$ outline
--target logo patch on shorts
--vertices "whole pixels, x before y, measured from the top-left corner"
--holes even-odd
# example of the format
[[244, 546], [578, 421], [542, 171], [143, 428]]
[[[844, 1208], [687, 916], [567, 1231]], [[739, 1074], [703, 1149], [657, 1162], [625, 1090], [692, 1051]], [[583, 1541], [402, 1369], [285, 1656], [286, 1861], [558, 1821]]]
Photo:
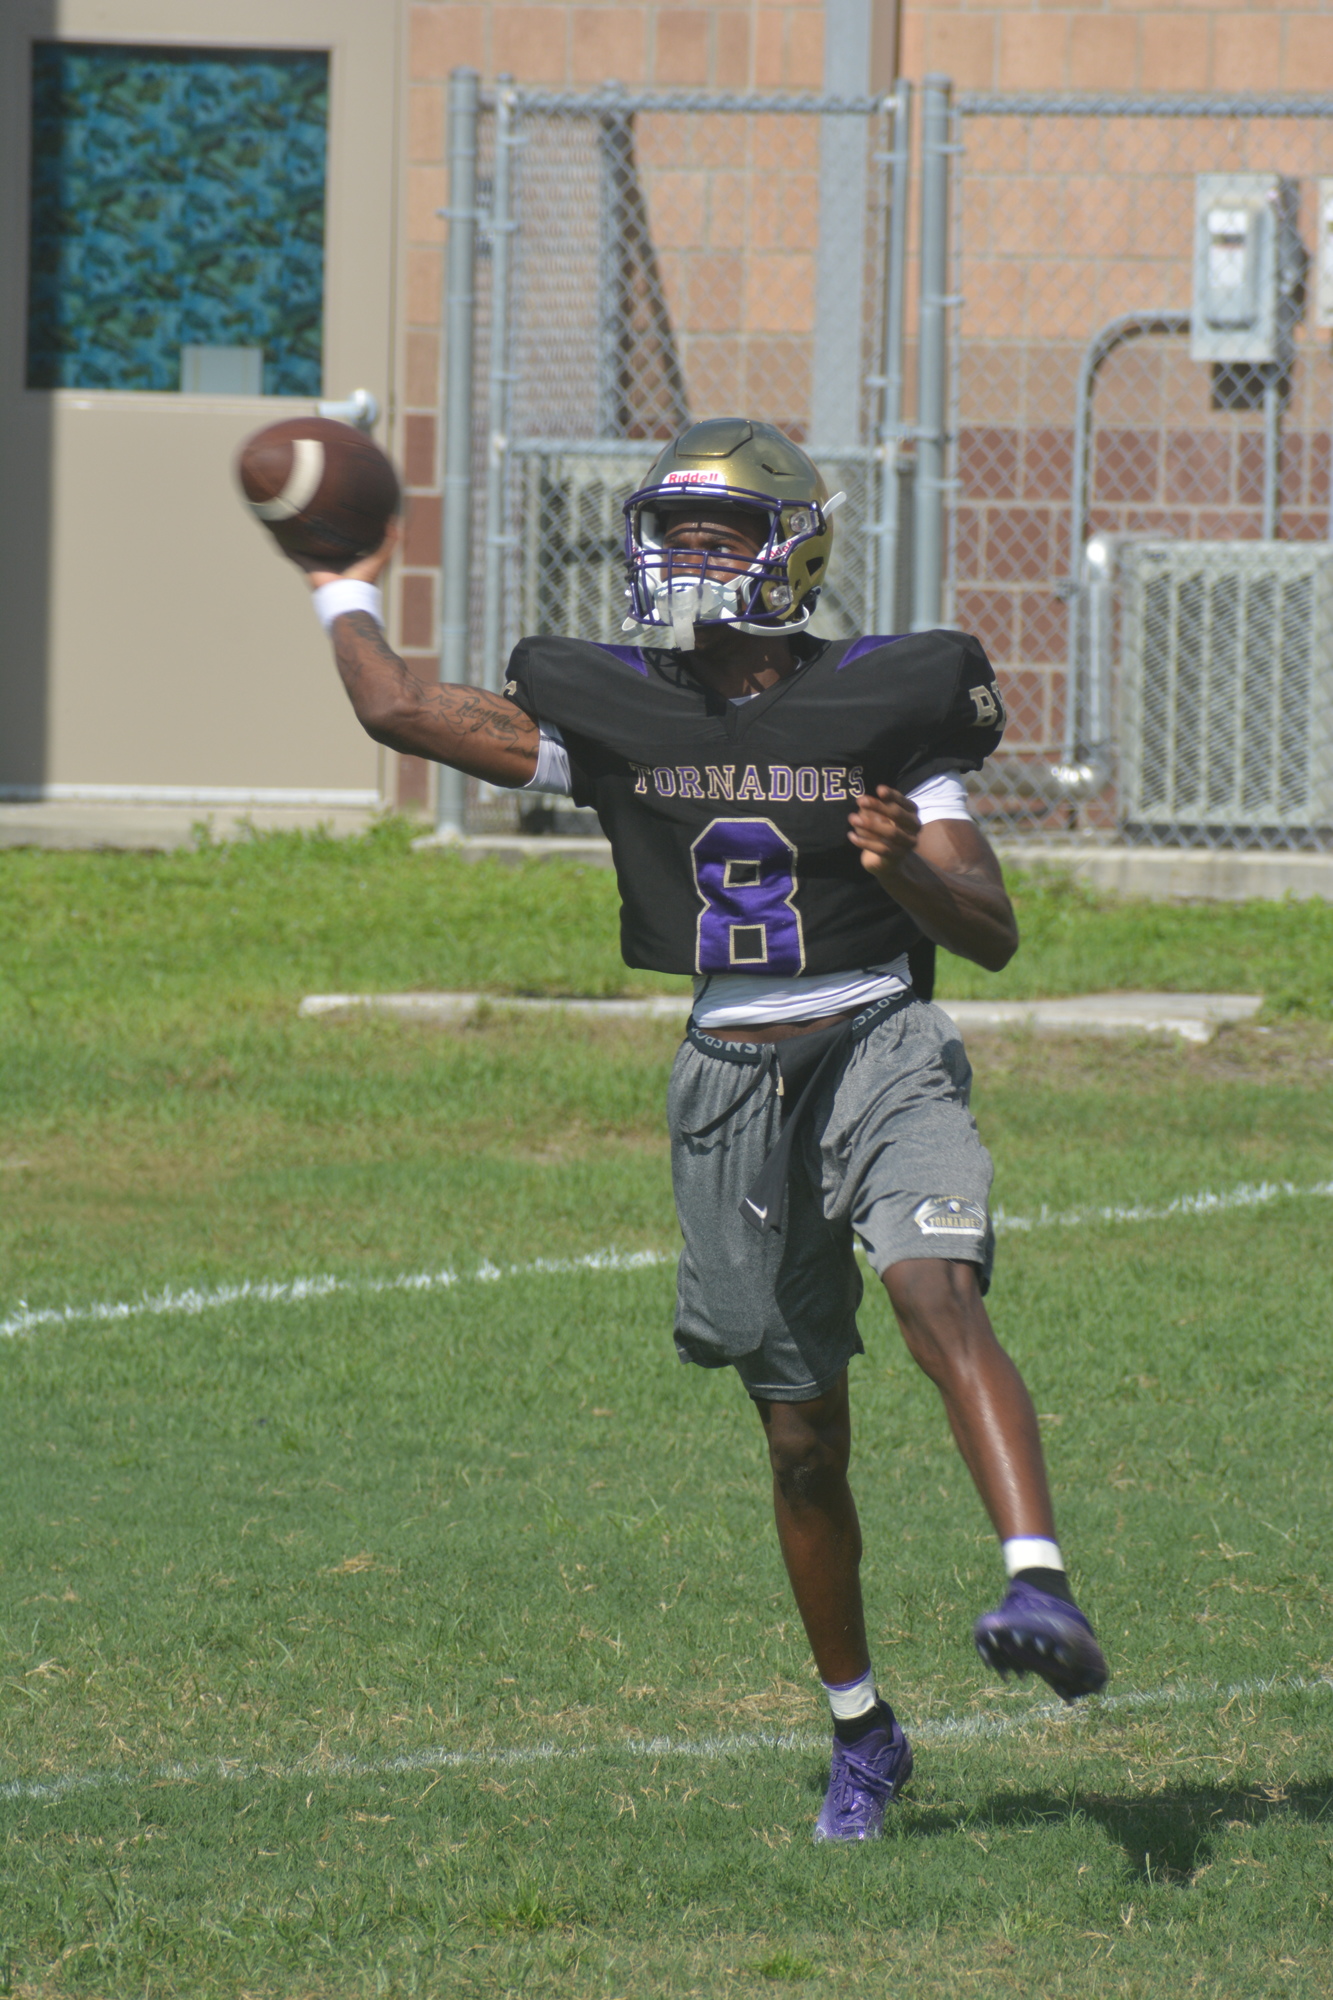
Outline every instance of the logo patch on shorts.
[[937, 1196], [925, 1199], [914, 1209], [912, 1217], [921, 1233], [957, 1236], [981, 1236], [985, 1234], [987, 1223], [986, 1211], [979, 1203], [956, 1197]]

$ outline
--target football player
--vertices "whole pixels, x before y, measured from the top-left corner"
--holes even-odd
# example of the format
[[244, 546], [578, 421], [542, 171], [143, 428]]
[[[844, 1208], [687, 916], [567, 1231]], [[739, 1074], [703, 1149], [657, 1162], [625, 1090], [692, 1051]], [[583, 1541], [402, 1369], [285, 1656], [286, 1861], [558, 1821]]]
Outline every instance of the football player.
[[849, 1360], [859, 1352], [857, 1240], [885, 1286], [909, 1352], [939, 1390], [956, 1443], [1001, 1543], [1008, 1592], [973, 1628], [979, 1652], [1000, 1674], [1035, 1672], [1068, 1701], [1103, 1687], [1107, 1664], [1066, 1583], [1033, 1405], [982, 1304], [992, 1268], [991, 1164], [969, 1111], [970, 1066], [951, 1020], [912, 990], [907, 953], [924, 939], [993, 970], [1012, 957], [1018, 932], [997, 859], [969, 814], [961, 780], [999, 744], [1005, 715], [993, 672], [978, 642], [955, 631], [826, 642], [807, 629], [830, 560], [835, 497], [805, 454], [772, 425], [726, 418], [694, 424], [664, 450], [626, 506], [627, 643], [529, 637], [514, 649], [503, 694], [420, 681], [384, 641], [376, 580], [389, 546], [342, 577], [315, 573], [316, 601], [356, 714], [376, 741], [505, 786], [561, 793], [596, 810], [614, 852], [626, 963], [695, 978], [694, 1007], [668, 1090], [675, 1196], [683, 1237], [674, 1340], [682, 1362], [737, 1370], [766, 1434], [780, 1547], [833, 1717], [833, 1765], [815, 1839], [871, 1839], [912, 1768], [911, 1748], [873, 1676], [859, 1581], [861, 1535], [850, 1485]]

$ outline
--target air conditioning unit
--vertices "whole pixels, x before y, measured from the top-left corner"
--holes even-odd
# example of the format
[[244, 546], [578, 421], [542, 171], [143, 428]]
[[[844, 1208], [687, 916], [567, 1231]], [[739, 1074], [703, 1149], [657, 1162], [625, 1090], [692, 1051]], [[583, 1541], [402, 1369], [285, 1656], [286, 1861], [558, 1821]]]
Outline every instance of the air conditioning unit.
[[661, 446], [645, 442], [641, 461], [614, 450], [599, 453], [592, 440], [584, 450], [515, 452], [513, 465], [517, 479], [520, 633], [565, 633], [618, 643], [626, 614], [623, 505]]
[[1333, 829], [1333, 547], [1324, 543], [1126, 541], [1117, 550], [1121, 637], [1120, 816], [1133, 827], [1188, 834], [1245, 836]]

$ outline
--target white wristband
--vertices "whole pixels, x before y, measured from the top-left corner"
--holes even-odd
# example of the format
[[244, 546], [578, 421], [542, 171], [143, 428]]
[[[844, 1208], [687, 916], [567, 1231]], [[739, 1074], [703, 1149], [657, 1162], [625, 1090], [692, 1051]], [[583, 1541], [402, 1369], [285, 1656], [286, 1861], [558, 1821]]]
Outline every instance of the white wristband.
[[334, 622], [339, 616], [360, 611], [369, 613], [383, 629], [384, 623], [381, 589], [377, 585], [363, 581], [340, 578], [319, 587], [313, 594], [313, 604], [317, 615], [326, 632], [330, 632]]

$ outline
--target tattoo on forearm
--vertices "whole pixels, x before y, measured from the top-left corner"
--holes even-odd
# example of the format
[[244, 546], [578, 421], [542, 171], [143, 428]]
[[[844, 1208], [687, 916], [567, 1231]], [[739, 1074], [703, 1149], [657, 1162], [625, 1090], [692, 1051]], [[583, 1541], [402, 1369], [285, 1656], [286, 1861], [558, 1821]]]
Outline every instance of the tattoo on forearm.
[[482, 690], [440, 684], [429, 690], [427, 705], [435, 709], [461, 735], [483, 734], [497, 742], [516, 747], [527, 747], [533, 742], [536, 725], [522, 712], [500, 697]]
[[368, 612], [356, 611], [345, 614], [334, 621], [333, 631], [335, 658], [349, 694], [360, 680], [367, 659], [373, 659], [398, 671], [401, 676], [409, 678], [405, 665], [388, 645], [380, 626]]
[[336, 620], [334, 627], [335, 658], [345, 686], [355, 705], [370, 679], [390, 678], [398, 693], [415, 709], [425, 724], [434, 725], [445, 736], [478, 738], [501, 749], [522, 753], [535, 751], [538, 734], [536, 723], [520, 709], [498, 695], [483, 689], [422, 681], [391, 648], [377, 622], [366, 612], [351, 612]]

